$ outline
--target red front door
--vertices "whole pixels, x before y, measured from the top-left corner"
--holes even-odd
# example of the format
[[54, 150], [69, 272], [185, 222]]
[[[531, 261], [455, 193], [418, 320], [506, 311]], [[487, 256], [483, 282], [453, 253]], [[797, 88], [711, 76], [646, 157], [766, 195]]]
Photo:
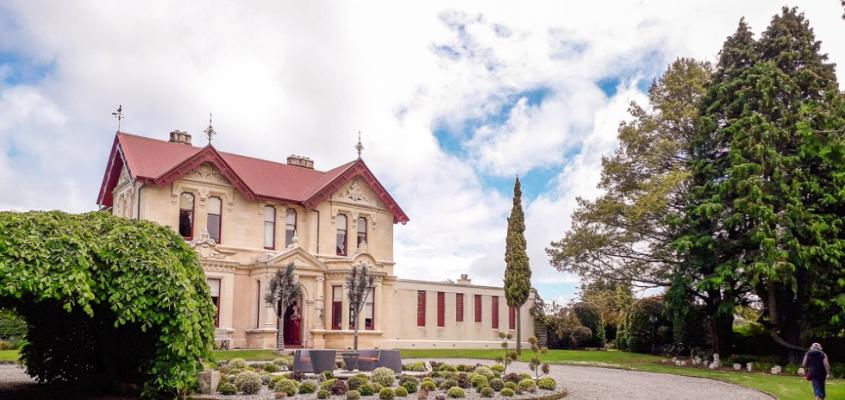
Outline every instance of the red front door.
[[284, 317], [284, 342], [286, 346], [302, 346], [301, 329], [301, 325], [302, 319], [301, 310], [297, 302], [294, 302], [286, 311]]

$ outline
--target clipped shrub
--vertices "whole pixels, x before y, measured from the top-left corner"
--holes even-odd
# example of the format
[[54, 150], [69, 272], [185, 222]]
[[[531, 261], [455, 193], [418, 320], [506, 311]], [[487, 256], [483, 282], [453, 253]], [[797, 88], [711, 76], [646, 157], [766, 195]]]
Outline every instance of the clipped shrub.
[[320, 384], [319, 389], [322, 390], [331, 391], [331, 388], [334, 383], [337, 379], [327, 379]]
[[276, 372], [280, 369], [279, 368], [276, 364], [270, 363], [263, 365], [263, 370], [270, 373]]
[[442, 390], [447, 390], [451, 388], [452, 387], [458, 386], [458, 382], [456, 380], [452, 379], [447, 379], [440, 384], [439, 387]]
[[489, 385], [488, 380], [486, 377], [480, 374], [476, 374], [473, 378], [471, 383], [474, 388], [480, 388], [485, 387]]
[[488, 367], [483, 366], [475, 368], [474, 372], [482, 375], [489, 380], [495, 377], [492, 370]]
[[231, 369], [245, 369], [248, 365], [244, 359], [242, 358], [233, 358], [228, 362], [227, 366]]
[[445, 364], [441, 364], [438, 368], [438, 371], [449, 372], [455, 372], [457, 371], [457, 367], [453, 365], [447, 364], [443, 363]]
[[383, 367], [379, 367], [374, 369], [371, 376], [371, 381], [379, 384], [385, 387], [389, 387], [393, 385], [395, 380], [395, 372], [389, 368]]
[[520, 374], [514, 373], [512, 372], [505, 375], [501, 378], [506, 382], [511, 382], [518, 383], [521, 379], [519, 375]]
[[[470, 375], [465, 372], [459, 372], [461, 373], [457, 373], [455, 379], [458, 384], [459, 387], [464, 388], [469, 388], [471, 385]], [[472, 375], [476, 376], [480, 376], [481, 375], [475, 374]]]
[[486, 398], [490, 398], [494, 397], [495, 393], [494, 389], [488, 386], [489, 387], [485, 387], [481, 388], [480, 392], [479, 392], [481, 396]]
[[349, 390], [346, 394], [346, 399], [349, 400], [358, 400], [361, 398], [361, 394], [356, 390]]
[[370, 396], [375, 394], [376, 392], [372, 384], [368, 383], [359, 386], [357, 390], [359, 391], [362, 396]]
[[556, 382], [553, 378], [549, 377], [543, 377], [537, 381], [537, 387], [544, 390], [555, 390], [556, 386]]
[[394, 391], [396, 397], [404, 397], [408, 396], [408, 391], [405, 387], [401, 386], [398, 386]]
[[529, 392], [533, 393], [534, 392], [535, 392], [537, 387], [534, 381], [535, 380], [528, 378], [530, 379], [524, 379], [519, 382], [518, 386], [520, 391]]
[[288, 360], [287, 359], [282, 357], [278, 357], [271, 362], [279, 367], [287, 368], [290, 364]]
[[407, 392], [412, 393], [413, 393], [417, 392], [419, 383], [417, 379], [413, 377], [408, 377], [411, 379], [400, 379], [400, 381], [399, 386], [404, 388]]
[[298, 390], [298, 383], [293, 380], [284, 378], [277, 381], [272, 389], [276, 392], [285, 392], [288, 396], [292, 396], [296, 394]]
[[328, 390], [324, 390], [322, 389], [317, 392], [317, 398], [320, 399], [325, 399], [329, 398], [331, 394], [330, 393]]
[[454, 387], [449, 388], [447, 392], [448, 397], [453, 398], [464, 398], [465, 396], [465, 391], [461, 388], [457, 386], [452, 386]]
[[331, 371], [324, 371], [323, 374], [326, 380], [333, 379], [334, 377], [333, 372]]
[[[671, 335], [661, 335], [660, 333], [666, 330], [661, 328], [671, 327], [671, 323], [666, 315], [664, 300], [662, 296], [652, 296], [643, 298], [638, 300], [632, 305], [625, 318], [625, 338], [627, 341], [626, 346], [630, 351], [646, 353], [650, 351], [652, 344], [662, 345], [671, 341]], [[656, 324], [652, 324], [649, 319], [650, 316], [657, 316], [658, 320]], [[670, 328], [667, 332], [671, 332]]]
[[384, 400], [390, 400], [394, 399], [395, 394], [393, 390], [388, 387], [384, 387], [386, 388], [382, 388], [379, 392], [379, 399]]
[[260, 389], [262, 385], [261, 378], [259, 374], [255, 372], [251, 371], [243, 371], [237, 375], [235, 381], [235, 385], [239, 391], [248, 394], [256, 394]]
[[506, 382], [505, 381], [504, 387], [502, 390], [504, 390], [504, 388], [511, 389], [514, 392], [519, 390], [517, 383], [510, 381]]
[[513, 397], [515, 393], [515, 391], [509, 388], [505, 388], [501, 390], [500, 395], [503, 397]]
[[499, 374], [499, 375], [503, 374], [505, 370], [505, 366], [501, 364], [496, 364], [490, 367], [490, 369], [495, 373]]
[[233, 384], [229, 382], [221, 382], [218, 386], [217, 390], [220, 394], [225, 395], [233, 395], [237, 394], [237, 389], [234, 384]]
[[343, 395], [347, 393], [348, 389], [348, 388], [345, 381], [336, 378], [331, 386], [330, 391], [333, 395]]
[[444, 394], [436, 394], [435, 396], [435, 400], [446, 400], [446, 395]]
[[495, 378], [490, 380], [489, 381], [489, 385], [493, 390], [497, 392], [502, 390], [504, 387], [504, 381], [500, 378]]
[[426, 370], [425, 365], [425, 363], [420, 361], [419, 361], [403, 365], [403, 370], [410, 371], [419, 372], [423, 372]]
[[305, 379], [305, 375], [303, 372], [299, 371], [294, 371], [284, 375], [286, 376], [284, 377], [297, 381], [301, 381]]
[[300, 384], [298, 392], [301, 394], [309, 394], [313, 393], [317, 391], [318, 383], [314, 380], [308, 380], [304, 381]]
[[436, 383], [435, 385], [434, 381], [429, 380], [425, 380], [420, 384], [420, 388], [425, 390], [429, 392], [435, 391], [437, 388]]
[[357, 375], [348, 379], [347, 382], [348, 388], [351, 390], [356, 390], [361, 386], [367, 383], [366, 379], [363, 379]]

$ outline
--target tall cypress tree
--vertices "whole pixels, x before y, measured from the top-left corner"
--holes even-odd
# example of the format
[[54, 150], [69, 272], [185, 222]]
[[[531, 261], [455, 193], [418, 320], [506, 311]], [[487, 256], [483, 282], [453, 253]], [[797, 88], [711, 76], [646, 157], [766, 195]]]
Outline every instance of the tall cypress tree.
[[504, 286], [506, 301], [508, 305], [516, 309], [516, 352], [521, 354], [521, 308], [528, 299], [531, 288], [531, 271], [526, 250], [526, 240], [524, 235], [525, 225], [521, 201], [522, 192], [518, 176], [514, 183], [513, 206], [508, 221], [505, 258], [506, 266], [504, 277]]

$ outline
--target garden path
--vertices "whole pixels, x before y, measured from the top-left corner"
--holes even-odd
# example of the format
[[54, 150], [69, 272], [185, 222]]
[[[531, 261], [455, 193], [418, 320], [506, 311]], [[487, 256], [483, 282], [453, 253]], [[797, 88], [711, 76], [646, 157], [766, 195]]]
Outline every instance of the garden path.
[[[564, 400], [729, 400], [771, 400], [774, 398], [763, 393], [736, 385], [711, 379], [688, 377], [666, 374], [584, 366], [552, 365], [550, 375], [570, 393]], [[442, 359], [441, 361], [453, 364], [472, 364], [481, 363], [487, 365], [494, 364], [489, 360], [455, 359]], [[509, 372], [529, 372], [528, 363], [516, 362], [509, 367]]]

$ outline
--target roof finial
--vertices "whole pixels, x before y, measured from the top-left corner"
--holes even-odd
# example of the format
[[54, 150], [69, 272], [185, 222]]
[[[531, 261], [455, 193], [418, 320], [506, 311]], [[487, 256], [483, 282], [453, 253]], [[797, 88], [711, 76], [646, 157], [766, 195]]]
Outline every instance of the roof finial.
[[217, 132], [213, 130], [212, 121], [212, 115], [213, 114], [209, 113], [209, 123], [208, 127], [204, 130], [204, 132], [207, 136], [209, 145], [211, 144], [213, 136], [217, 135]]
[[121, 120], [124, 118], [122, 110], [122, 105], [119, 105], [118, 109], [114, 112], [112, 113], [112, 117], [113, 116], [117, 119], [118, 123], [117, 131], [120, 131]]
[[357, 151], [358, 155], [358, 159], [361, 159], [361, 154], [363, 149], [364, 151], [364, 147], [361, 141], [361, 133], [362, 132], [358, 131], [358, 141], [355, 147], [355, 148]]

